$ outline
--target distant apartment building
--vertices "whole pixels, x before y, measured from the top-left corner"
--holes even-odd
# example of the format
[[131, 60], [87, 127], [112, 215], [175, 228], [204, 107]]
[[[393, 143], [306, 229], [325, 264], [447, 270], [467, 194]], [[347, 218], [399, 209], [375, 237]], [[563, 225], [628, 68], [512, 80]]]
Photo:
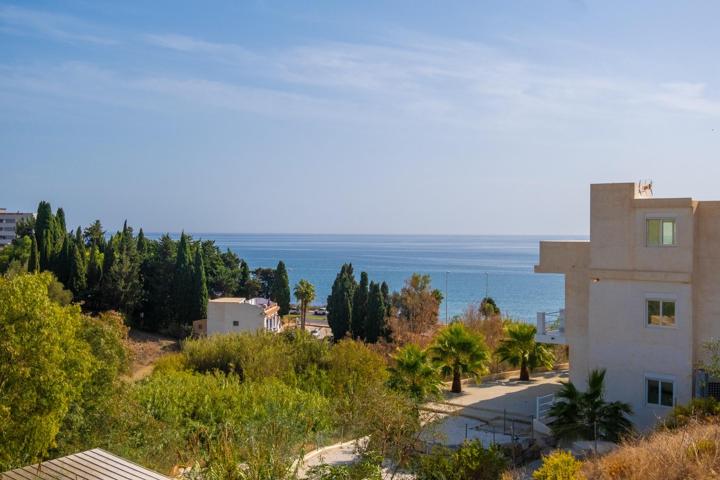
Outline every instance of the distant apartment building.
[[0, 248], [11, 243], [16, 237], [16, 224], [21, 220], [34, 216], [34, 213], [10, 212], [4, 208], [0, 208]]
[[193, 322], [193, 333], [197, 336], [204, 336], [223, 333], [254, 332], [260, 330], [275, 332], [280, 331], [281, 325], [278, 305], [268, 299], [260, 298], [247, 299], [243, 298], [228, 297], [209, 300], [207, 310], [207, 319], [200, 320]]
[[720, 338], [720, 201], [696, 201], [690, 198], [653, 198], [651, 184], [620, 183], [591, 185], [590, 241], [544, 241], [540, 243], [540, 260], [534, 271], [541, 273], [559, 273], [565, 275], [565, 306], [553, 315], [538, 313], [538, 341], [569, 345], [571, 382], [584, 388], [588, 371], [597, 368], [606, 368], [606, 398], [631, 403], [635, 412], [634, 421], [641, 428], [650, 426], [667, 413], [676, 404], [686, 403], [694, 396], [720, 395], [720, 379], [708, 378], [697, 366], [709, 358], [702, 344], [713, 338]]

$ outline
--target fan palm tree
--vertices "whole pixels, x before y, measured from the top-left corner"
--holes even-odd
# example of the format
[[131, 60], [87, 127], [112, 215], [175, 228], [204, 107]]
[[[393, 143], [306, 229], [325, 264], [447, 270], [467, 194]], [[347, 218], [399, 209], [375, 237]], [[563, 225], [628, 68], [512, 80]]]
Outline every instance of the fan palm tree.
[[301, 330], [305, 332], [306, 317], [308, 305], [315, 299], [315, 287], [309, 282], [303, 279], [302, 279], [294, 286], [294, 295], [300, 303], [301, 317]]
[[416, 403], [420, 403], [431, 397], [439, 396], [441, 379], [437, 368], [431, 363], [427, 353], [422, 351], [416, 344], [408, 344], [398, 350], [394, 357], [395, 365], [389, 368], [390, 377], [388, 384], [392, 389], [407, 393]]
[[452, 374], [452, 385], [451, 392], [456, 393], [461, 393], [461, 378], [462, 374], [479, 375], [485, 372], [489, 356], [488, 349], [482, 336], [469, 332], [461, 322], [455, 322], [442, 329], [428, 351], [435, 364], [440, 368], [442, 373], [446, 375]]
[[556, 417], [550, 424], [551, 429], [556, 438], [560, 440], [569, 440], [582, 439], [589, 440], [602, 439], [615, 442], [619, 441], [621, 436], [632, 431], [632, 424], [626, 416], [633, 413], [632, 408], [628, 403], [620, 402], [606, 402], [603, 397], [604, 387], [605, 369], [592, 370], [588, 377], [588, 388], [585, 392], [581, 392], [570, 382], [563, 382], [562, 388], [555, 396], [560, 400], [552, 406], [549, 412], [550, 417]]
[[506, 338], [502, 340], [495, 353], [501, 361], [506, 361], [514, 367], [520, 367], [520, 381], [528, 381], [530, 378], [530, 372], [536, 368], [541, 367], [552, 368], [555, 359], [553, 353], [546, 345], [535, 342], [536, 327], [530, 324], [522, 323], [512, 323], [506, 329]]

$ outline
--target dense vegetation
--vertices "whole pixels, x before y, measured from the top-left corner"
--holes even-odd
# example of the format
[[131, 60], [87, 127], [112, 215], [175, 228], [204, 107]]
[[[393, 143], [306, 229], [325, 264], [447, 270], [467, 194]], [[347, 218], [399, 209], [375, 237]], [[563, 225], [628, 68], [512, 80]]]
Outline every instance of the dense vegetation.
[[164, 234], [159, 240], [148, 240], [141, 228], [137, 234], [126, 222], [122, 230], [108, 237], [99, 220], [84, 229], [80, 228], [68, 233], [62, 207], [54, 215], [49, 203], [40, 201], [36, 219], [19, 223], [16, 230], [18, 237], [12, 245], [0, 250], [0, 272], [49, 271], [71, 292], [74, 300], [82, 303], [84, 310], [94, 312], [116, 310], [122, 312], [132, 324], [151, 331], [187, 332], [193, 320], [205, 318], [207, 299], [222, 296], [238, 296], [253, 297], [261, 295], [277, 301], [283, 314], [289, 310], [290, 294], [287, 271], [283, 262], [278, 263], [277, 270], [263, 268], [251, 272], [248, 264], [229, 250], [223, 252], [211, 241], [196, 241], [183, 233], [177, 241]]

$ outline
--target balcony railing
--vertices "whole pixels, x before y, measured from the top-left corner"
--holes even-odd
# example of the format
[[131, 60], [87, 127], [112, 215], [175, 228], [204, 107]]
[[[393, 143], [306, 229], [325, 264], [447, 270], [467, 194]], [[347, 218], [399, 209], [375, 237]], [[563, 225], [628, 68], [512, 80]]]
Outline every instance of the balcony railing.
[[565, 331], [565, 309], [561, 309], [556, 312], [537, 312], [537, 328], [536, 341], [541, 343], [562, 344], [566, 344]]

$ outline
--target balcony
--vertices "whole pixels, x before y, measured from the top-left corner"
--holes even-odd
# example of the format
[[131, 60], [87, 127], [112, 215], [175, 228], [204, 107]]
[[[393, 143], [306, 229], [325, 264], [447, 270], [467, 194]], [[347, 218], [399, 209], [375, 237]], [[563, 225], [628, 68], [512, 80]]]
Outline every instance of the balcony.
[[537, 312], [537, 326], [536, 341], [540, 343], [567, 345], [565, 334], [565, 310], [561, 309], [556, 312]]

